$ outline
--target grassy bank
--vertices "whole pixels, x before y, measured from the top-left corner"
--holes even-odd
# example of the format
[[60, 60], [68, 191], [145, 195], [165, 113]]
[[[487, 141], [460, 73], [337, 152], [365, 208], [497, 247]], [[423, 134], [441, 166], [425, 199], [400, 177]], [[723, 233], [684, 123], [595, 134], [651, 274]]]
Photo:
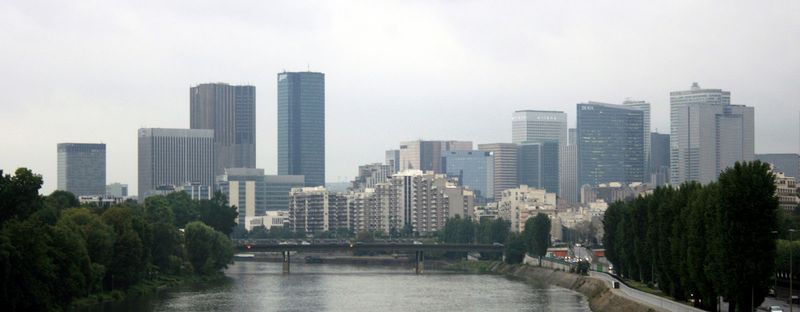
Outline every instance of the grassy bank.
[[74, 300], [70, 305], [70, 310], [78, 310], [91, 307], [100, 304], [122, 301], [126, 299], [153, 293], [164, 289], [186, 285], [219, 281], [225, 278], [224, 272], [216, 272], [215, 274], [202, 276], [194, 275], [163, 275], [150, 279], [146, 279], [124, 291], [120, 290], [108, 291], [92, 295]]

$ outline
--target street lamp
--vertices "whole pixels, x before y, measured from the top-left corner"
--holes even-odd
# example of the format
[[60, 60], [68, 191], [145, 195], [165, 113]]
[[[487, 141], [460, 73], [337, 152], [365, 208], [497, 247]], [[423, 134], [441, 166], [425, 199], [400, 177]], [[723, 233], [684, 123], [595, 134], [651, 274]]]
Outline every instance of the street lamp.
[[795, 229], [789, 229], [789, 235], [790, 241], [789, 239], [790, 257], [790, 281], [789, 290], [790, 290], [789, 294], [790, 312], [793, 312], [793, 258], [792, 233], [795, 232]]

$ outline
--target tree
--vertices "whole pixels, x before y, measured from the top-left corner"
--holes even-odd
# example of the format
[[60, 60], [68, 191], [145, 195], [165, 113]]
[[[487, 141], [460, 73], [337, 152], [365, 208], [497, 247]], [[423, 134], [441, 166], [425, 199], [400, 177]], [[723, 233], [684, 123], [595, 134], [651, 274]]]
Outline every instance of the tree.
[[523, 261], [526, 251], [526, 243], [524, 237], [515, 233], [511, 233], [505, 246], [505, 251], [506, 257], [505, 259], [506, 263], [511, 264], [521, 263]]
[[147, 227], [143, 225], [145, 219], [134, 212], [134, 208], [126, 207], [114, 207], [107, 209], [103, 214], [101, 219], [113, 229], [116, 238], [114, 243], [112, 260], [109, 265], [106, 283], [112, 290], [120, 288], [124, 289], [142, 280], [146, 275], [150, 261], [150, 254], [144, 242], [150, 242], [151, 237], [147, 232]]
[[111, 261], [114, 242], [114, 233], [111, 227], [108, 225], [97, 215], [85, 208], [74, 208], [65, 210], [58, 222], [57, 225], [69, 228], [80, 235], [86, 243], [86, 248], [89, 256], [92, 262], [102, 265], [103, 267], [107, 267]]
[[199, 221], [195, 221], [186, 225], [185, 245], [188, 259], [192, 265], [196, 273], [204, 275], [211, 274], [224, 267], [231, 261], [233, 254], [233, 245], [228, 237]]
[[211, 200], [201, 200], [198, 205], [199, 221], [201, 221], [205, 224], [226, 235], [230, 235], [236, 225], [236, 219], [238, 215], [237, 208], [234, 206], [228, 206], [226, 195], [220, 192], [216, 192]]
[[738, 163], [719, 174], [719, 202], [717, 214], [720, 227], [715, 235], [720, 238], [721, 257], [713, 260], [725, 265], [725, 274], [718, 276], [718, 291], [732, 301], [731, 308], [747, 309], [751, 306], [760, 304], [765, 297], [770, 284], [771, 275], [774, 271], [776, 247], [774, 237], [771, 232], [776, 228], [776, 217], [778, 202], [775, 196], [775, 180], [768, 164], [758, 161]]
[[199, 215], [197, 207], [198, 203], [192, 200], [186, 192], [173, 192], [166, 195], [165, 197], [174, 215], [174, 225], [179, 228], [183, 228], [188, 223], [199, 219]]
[[42, 176], [35, 174], [27, 168], [18, 168], [13, 176], [0, 174], [0, 224], [8, 220], [15, 218], [24, 219], [32, 214], [42, 208], [42, 200], [38, 192], [42, 184]]
[[541, 257], [545, 255], [549, 246], [550, 240], [551, 221], [547, 215], [539, 213], [534, 217], [528, 219], [525, 224], [525, 228], [523, 235], [525, 238], [528, 255]]
[[59, 190], [55, 190], [50, 195], [46, 196], [44, 200], [46, 205], [56, 208], [58, 210], [63, 210], [68, 208], [72, 208], [79, 207], [80, 204], [77, 198], [73, 193], [67, 191]]

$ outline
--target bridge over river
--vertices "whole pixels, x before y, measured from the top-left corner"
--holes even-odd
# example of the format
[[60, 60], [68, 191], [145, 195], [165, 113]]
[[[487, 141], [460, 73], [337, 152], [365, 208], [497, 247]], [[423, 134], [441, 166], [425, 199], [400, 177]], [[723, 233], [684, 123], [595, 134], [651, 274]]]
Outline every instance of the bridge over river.
[[280, 242], [273, 240], [235, 240], [237, 250], [241, 252], [281, 252], [283, 256], [283, 272], [289, 274], [290, 268], [291, 252], [332, 252], [336, 251], [351, 252], [356, 252], [360, 251], [367, 252], [408, 253], [415, 252], [415, 270], [417, 274], [421, 273], [424, 265], [424, 252], [481, 252], [504, 253], [504, 246], [500, 244], [446, 244], [411, 242], [373, 242], [369, 243], [342, 241], [336, 242], [317, 242], [311, 243], [304, 241]]

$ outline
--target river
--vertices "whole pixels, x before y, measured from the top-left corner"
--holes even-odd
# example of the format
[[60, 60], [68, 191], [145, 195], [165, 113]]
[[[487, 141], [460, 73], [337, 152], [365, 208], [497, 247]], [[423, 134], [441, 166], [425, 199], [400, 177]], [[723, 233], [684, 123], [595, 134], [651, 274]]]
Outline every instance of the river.
[[467, 274], [439, 271], [429, 271], [416, 276], [411, 269], [393, 267], [310, 264], [293, 264], [291, 275], [281, 275], [281, 263], [239, 262], [226, 269], [227, 279], [217, 283], [181, 287], [97, 308], [100, 311], [315, 311], [379, 311], [383, 312], [434, 311], [589, 311], [587, 299], [582, 295], [569, 290], [544, 284], [528, 283], [495, 275], [481, 274]]

